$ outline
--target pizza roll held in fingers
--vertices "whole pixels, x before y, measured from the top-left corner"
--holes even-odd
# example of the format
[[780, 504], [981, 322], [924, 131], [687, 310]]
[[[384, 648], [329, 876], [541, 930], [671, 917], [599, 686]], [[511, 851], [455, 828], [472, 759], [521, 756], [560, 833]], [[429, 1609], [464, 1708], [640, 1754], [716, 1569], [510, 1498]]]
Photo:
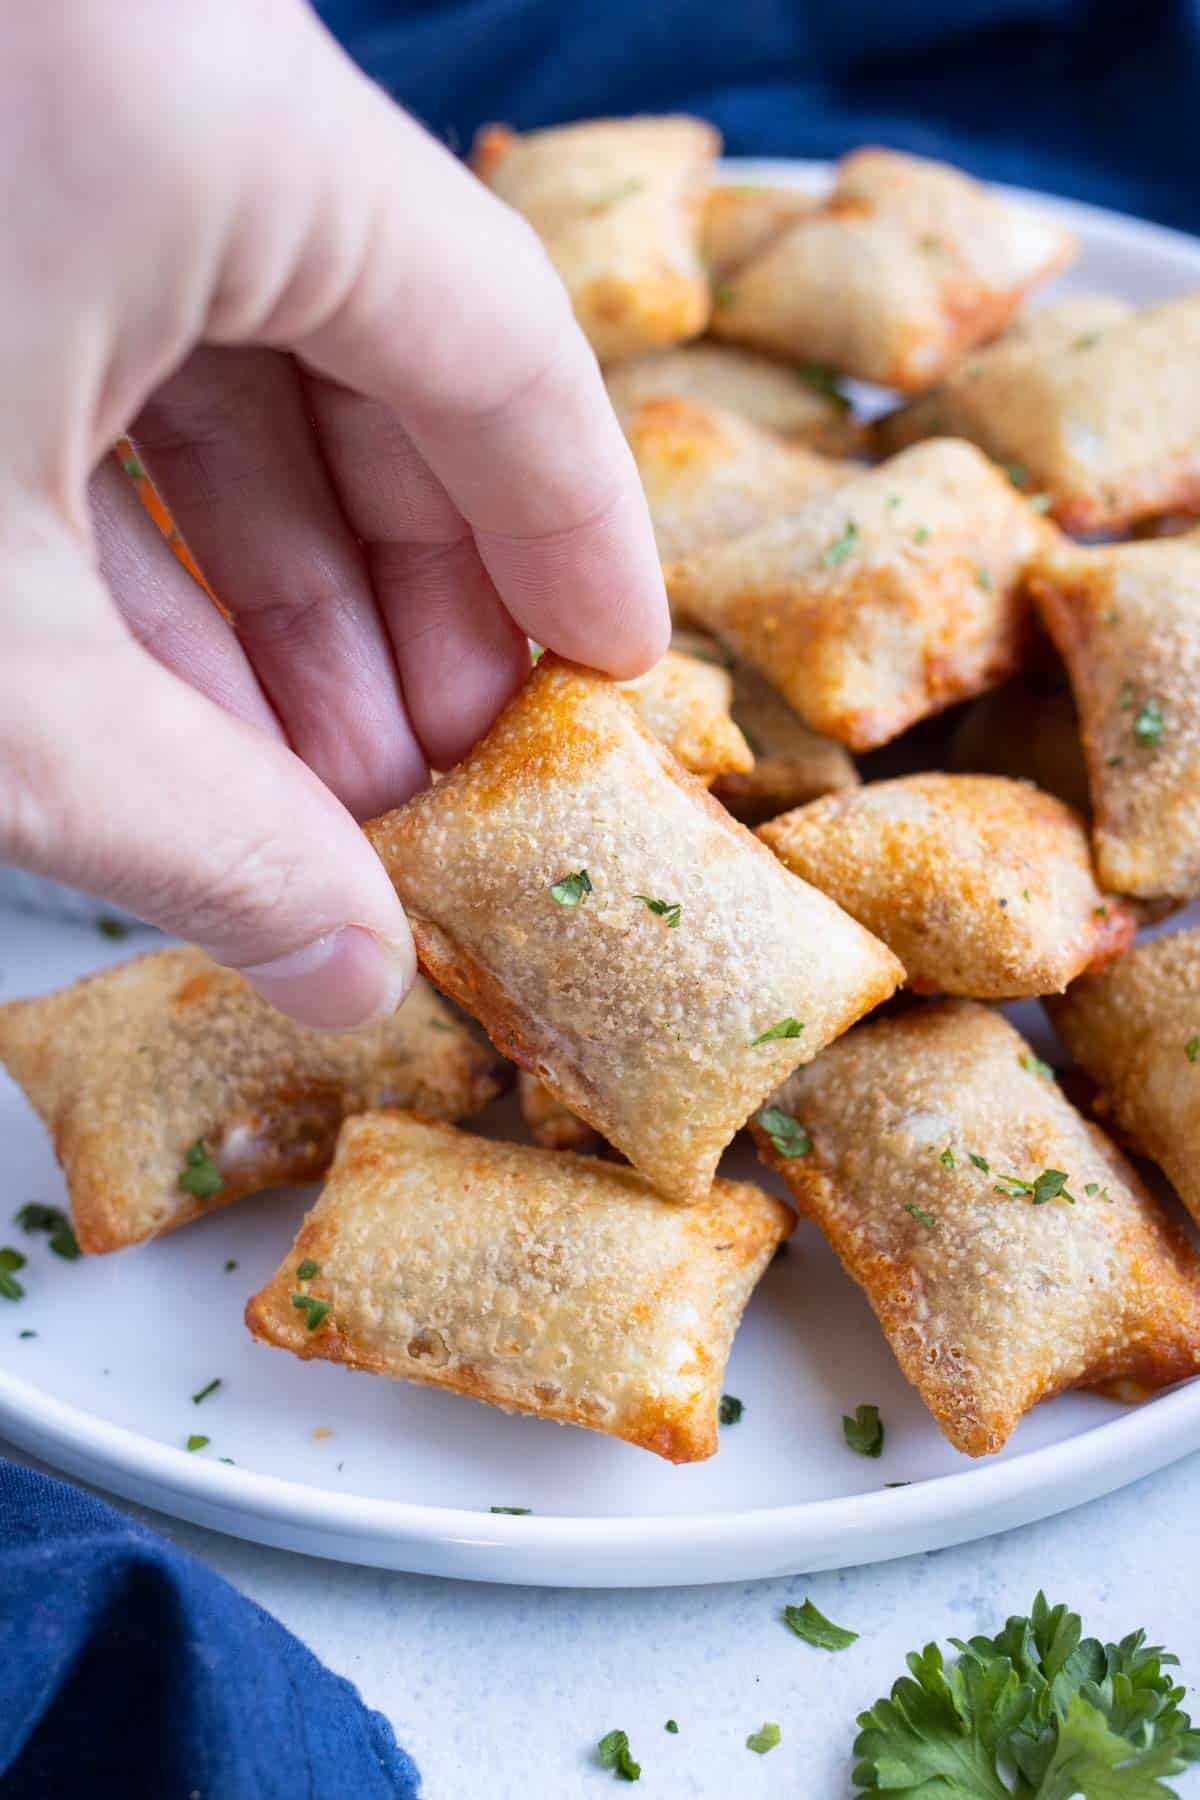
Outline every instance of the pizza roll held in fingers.
[[930, 385], [967, 349], [1000, 331], [1028, 292], [1062, 268], [1075, 254], [1072, 236], [1031, 209], [1003, 200], [960, 171], [938, 163], [884, 150], [862, 148], [839, 162], [834, 189], [824, 205], [766, 240], [761, 249], [722, 277], [711, 328], [720, 337], [800, 359], [816, 361], [855, 376], [914, 392]]
[[1117, 530], [1154, 515], [1200, 509], [1200, 298], [1197, 294], [1138, 311], [1119, 301], [1090, 296], [1069, 297], [964, 360], [935, 392], [881, 424], [882, 441], [892, 448], [917, 437], [954, 432], [978, 442], [995, 459], [1008, 464], [1027, 491], [1041, 493], [1055, 518], [1071, 532]]
[[555, 1095], [601, 1133], [670, 1198], [694, 1203], [708, 1191], [720, 1154], [766, 1092], [893, 990], [903, 973], [894, 956], [824, 896], [792, 875], [689, 776], [643, 727], [616, 683], [547, 655], [480, 745], [440, 783], [366, 829], [408, 911], [420, 961], [434, 981], [479, 1018], [502, 1052], [543, 1080]]
[[606, 369], [605, 378], [612, 403], [623, 426], [645, 400], [673, 397], [732, 412], [761, 428], [805, 444], [830, 455], [850, 455], [864, 448], [866, 429], [854, 419], [849, 402], [826, 370], [785, 364], [735, 346], [703, 341], [622, 361]]
[[756, 822], [825, 794], [854, 787], [860, 779], [854, 763], [844, 746], [813, 731], [759, 672], [743, 662], [735, 662], [732, 671], [732, 714], [753, 754], [753, 767], [745, 772], [724, 774], [714, 782], [712, 791], [733, 814], [746, 822]]
[[471, 160], [476, 172], [503, 199], [521, 213], [537, 231], [570, 296], [579, 322], [603, 362], [698, 336], [709, 319], [709, 281], [698, 250], [706, 175], [720, 147], [719, 135], [701, 120], [683, 116], [591, 120], [520, 135], [502, 126], [487, 126], [477, 136]]
[[1093, 811], [1093, 833], [1098, 875], [1104, 885], [1131, 896], [1183, 898], [1200, 893], [1200, 538], [1190, 535], [1161, 541], [1084, 548], [1064, 543], [1039, 557], [1030, 572], [1030, 585], [1042, 616], [1068, 668], [1080, 719]]
[[315, 1179], [327, 1168], [343, 1117], [364, 1108], [401, 1102], [432, 1115], [457, 1119], [481, 1108], [504, 1087], [500, 1061], [421, 979], [393, 1018], [353, 1033], [309, 1031], [268, 1006], [241, 976], [182, 946], [145, 954], [51, 994], [0, 1006], [0, 1057], [48, 1127], [64, 1170], [77, 1238], [86, 1251], [102, 1252], [137, 1243], [275, 1183]]
[[1051, 529], [1019, 496], [1010, 482], [972, 446], [949, 439], [913, 447], [791, 515], [732, 542], [703, 549], [666, 570], [672, 607], [717, 635], [772, 682], [813, 729], [860, 751], [884, 743], [919, 720], [1002, 681], [1022, 661], [1030, 630], [1023, 582], [1025, 566]]
[[607, 1432], [679, 1463], [707, 1458], [717, 1449], [717, 1412], [725, 1366], [737, 1324], [756, 1282], [793, 1223], [789, 1208], [752, 1185], [719, 1180], [694, 1209], [667, 1206], [633, 1170], [561, 1153], [482, 1139], [399, 1112], [379, 1112], [355, 1118], [344, 1127], [328, 1182], [280, 1270], [246, 1308], [253, 1334], [299, 1355], [441, 1387], [509, 1409]]
[[760, 827], [758, 834], [792, 871], [820, 888], [896, 952], [915, 990], [998, 1000], [1062, 992], [1082, 971], [1118, 955], [1131, 944], [1135, 917], [1125, 904], [1101, 893], [1095, 881], [1086, 831], [1071, 809], [1027, 783], [986, 776], [923, 773], [874, 783], [819, 799]]
[[736, 538], [779, 516], [792, 513], [813, 498], [833, 491], [860, 472], [856, 465], [826, 458], [803, 446], [789, 444], [731, 412], [680, 398], [662, 397], [642, 402], [627, 419], [625, 429], [638, 466], [661, 558], [668, 562], [707, 545]]
[[579, 1150], [596, 1147], [599, 1141], [597, 1133], [558, 1099], [536, 1076], [521, 1069], [518, 1080], [518, 1091], [522, 1117], [534, 1141], [545, 1148], [560, 1150]]
[[708, 784], [721, 774], [750, 770], [754, 759], [747, 741], [731, 716], [732, 680], [728, 671], [717, 663], [671, 649], [646, 674], [619, 684], [644, 724], [688, 771]]
[[902, 1369], [955, 1447], [973, 1456], [999, 1450], [1027, 1409], [1061, 1390], [1126, 1381], [1153, 1390], [1200, 1371], [1200, 1265], [1184, 1235], [1106, 1136], [1079, 1115], [1001, 1014], [972, 1002], [944, 1000], [864, 1024], [790, 1079], [753, 1126], [761, 1156], [782, 1174], [803, 1213], [816, 1221], [871, 1303]]
[[1143, 943], [1109, 969], [1080, 980], [1050, 1006], [1052, 1020], [1070, 1055], [1097, 1084], [1096, 1111], [1111, 1120], [1137, 1149], [1160, 1164], [1195, 1217], [1200, 1221], [1200, 929], [1189, 929]]

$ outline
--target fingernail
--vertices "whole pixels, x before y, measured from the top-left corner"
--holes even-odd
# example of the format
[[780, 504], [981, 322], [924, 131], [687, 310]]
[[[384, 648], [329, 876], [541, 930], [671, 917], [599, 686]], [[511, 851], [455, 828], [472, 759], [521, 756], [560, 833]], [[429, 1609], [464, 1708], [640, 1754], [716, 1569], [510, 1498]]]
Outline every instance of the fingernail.
[[319, 1029], [345, 1030], [380, 1021], [393, 1015], [415, 978], [415, 957], [411, 940], [386, 939], [365, 927], [349, 925], [333, 931], [290, 953], [240, 971], [264, 999], [302, 1024]]

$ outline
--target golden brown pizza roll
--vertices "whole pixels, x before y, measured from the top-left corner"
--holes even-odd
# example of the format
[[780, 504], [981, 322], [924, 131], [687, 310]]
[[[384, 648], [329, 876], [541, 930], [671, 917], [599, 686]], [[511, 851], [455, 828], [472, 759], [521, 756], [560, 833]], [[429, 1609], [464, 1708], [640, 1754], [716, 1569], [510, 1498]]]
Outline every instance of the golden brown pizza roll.
[[1098, 873], [1103, 884], [1129, 896], [1183, 898], [1200, 892], [1200, 538], [1187, 536], [1162, 541], [1086, 548], [1064, 543], [1039, 557], [1030, 571], [1030, 584], [1040, 612], [1068, 668], [1080, 718], [1094, 818], [1093, 833]]
[[867, 1023], [794, 1075], [753, 1127], [761, 1156], [784, 1177], [802, 1212], [816, 1221], [872, 1304], [900, 1366], [955, 1447], [972, 1456], [1000, 1450], [1025, 1411], [1061, 1390], [1127, 1381], [1152, 1390], [1200, 1372], [1200, 1264], [1184, 1235], [1102, 1131], [1082, 1118], [1001, 1014], [969, 1001], [944, 1001]]
[[886, 742], [919, 720], [1002, 681], [1021, 662], [1030, 633], [1023, 570], [1050, 529], [978, 450], [960, 441], [940, 440], [914, 447], [789, 516], [725, 545], [712, 546], [668, 568], [667, 585], [673, 606], [719, 637], [769, 679], [814, 730], [861, 751]]
[[554, 1096], [536, 1076], [521, 1069], [518, 1079], [518, 1092], [522, 1116], [534, 1141], [543, 1147], [556, 1150], [581, 1150], [595, 1147], [599, 1142], [598, 1136], [589, 1125]]
[[667, 397], [689, 400], [737, 414], [754, 425], [832, 455], [851, 455], [865, 448], [866, 428], [854, 418], [849, 401], [826, 370], [785, 364], [737, 347], [704, 341], [665, 351], [654, 352], [610, 366], [604, 373], [610, 397], [623, 426], [643, 401]]
[[478, 1017], [503, 1053], [538, 1077], [672, 1199], [694, 1203], [708, 1191], [720, 1154], [766, 1092], [893, 990], [903, 973], [894, 956], [825, 897], [793, 876], [689, 776], [644, 728], [614, 682], [547, 655], [480, 745], [441, 783], [366, 828], [408, 911], [420, 962], [435, 983]]
[[708, 545], [738, 537], [778, 517], [794, 512], [812, 498], [831, 492], [862, 471], [855, 465], [824, 457], [802, 446], [787, 443], [733, 413], [680, 398], [664, 397], [642, 402], [630, 415], [625, 426], [647, 499], [660, 556], [668, 562]]
[[1122, 301], [1087, 295], [1070, 297], [1034, 316], [961, 363], [937, 390], [880, 425], [882, 443], [893, 449], [918, 437], [951, 432], [972, 439], [1009, 468], [1021, 487], [1040, 496], [1059, 522], [1074, 533], [1118, 529], [1153, 515], [1200, 509], [1200, 296], [1189, 296], [1137, 312]]
[[701, 255], [713, 281], [718, 283], [763, 252], [791, 226], [815, 213], [821, 201], [797, 188], [755, 184], [716, 184], [709, 188], [702, 213]]
[[471, 159], [476, 172], [499, 196], [523, 214], [538, 233], [570, 296], [577, 317], [602, 362], [693, 338], [704, 329], [711, 308], [708, 279], [698, 250], [707, 173], [720, 148], [719, 135], [701, 119], [679, 116], [593, 120], [519, 135], [503, 126], [487, 126], [477, 135]]
[[1143, 943], [1111, 968], [1080, 980], [1050, 1006], [1052, 1020], [1069, 1053], [1098, 1086], [1094, 1110], [1110, 1118], [1134, 1147], [1160, 1164], [1195, 1217], [1200, 1221], [1200, 929], [1189, 929]]
[[46, 1124], [65, 1175], [76, 1234], [85, 1251], [104, 1252], [137, 1243], [275, 1183], [314, 1180], [327, 1167], [343, 1117], [364, 1108], [401, 1102], [434, 1116], [458, 1118], [480, 1109], [504, 1087], [500, 1061], [421, 979], [392, 1019], [352, 1033], [310, 1031], [271, 1008], [242, 978], [191, 947], [147, 953], [47, 995], [0, 1005], [0, 1057]]
[[948, 756], [950, 770], [957, 773], [997, 774], [1028, 781], [1063, 801], [1084, 819], [1090, 819], [1090, 797], [1078, 714], [1069, 687], [1046, 687], [1021, 676], [975, 701], [966, 712], [951, 740]]
[[671, 649], [645, 675], [620, 684], [644, 724], [688, 770], [708, 785], [721, 774], [750, 770], [755, 759], [744, 736], [731, 717], [732, 679], [727, 670], [713, 662]]
[[325, 1189], [280, 1270], [246, 1308], [253, 1335], [297, 1354], [456, 1391], [504, 1408], [603, 1431], [679, 1463], [703, 1459], [717, 1448], [717, 1412], [724, 1371], [736, 1327], [754, 1286], [792, 1224], [790, 1209], [752, 1185], [719, 1180], [696, 1208], [666, 1206], [635, 1171], [563, 1153], [486, 1140], [400, 1112], [379, 1112], [347, 1121]]
[[1062, 268], [1075, 255], [1074, 237], [1036, 212], [1001, 199], [960, 171], [938, 163], [885, 150], [862, 149], [839, 162], [834, 189], [823, 206], [766, 240], [761, 250], [725, 276], [717, 290], [711, 330], [720, 337], [805, 360], [813, 360], [861, 378], [916, 392], [932, 384], [965, 350], [1000, 331], [1028, 292]]
[[771, 685], [751, 666], [737, 661], [732, 669], [732, 714], [753, 754], [753, 766], [748, 772], [724, 774], [714, 782], [712, 791], [736, 817], [753, 823], [825, 794], [857, 786], [860, 775], [844, 746], [811, 730]]
[[1102, 894], [1095, 882], [1087, 836], [1077, 816], [1059, 801], [1026, 783], [988, 776], [922, 773], [829, 795], [760, 827], [758, 835], [793, 872], [819, 887], [897, 953], [915, 991], [1002, 999], [1061, 993], [1082, 972], [1124, 952], [1135, 934], [1135, 916], [1124, 903]]

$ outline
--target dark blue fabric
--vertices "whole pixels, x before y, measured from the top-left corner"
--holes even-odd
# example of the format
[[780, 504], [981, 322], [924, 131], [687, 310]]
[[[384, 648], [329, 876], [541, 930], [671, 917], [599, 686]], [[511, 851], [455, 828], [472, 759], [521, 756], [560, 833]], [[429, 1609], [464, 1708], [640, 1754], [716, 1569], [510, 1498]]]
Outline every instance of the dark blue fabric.
[[415, 1800], [419, 1775], [383, 1717], [366, 1709], [352, 1685], [328, 1671], [279, 1623], [194, 1559], [81, 1490], [0, 1461], [0, 1793], [4, 1800], [282, 1800]]
[[721, 127], [730, 154], [832, 157], [859, 143], [874, 142], [947, 158], [979, 174], [1070, 195], [1190, 229], [1200, 229], [1200, 0], [426, 0], [321, 0], [319, 10], [367, 71], [455, 148], [465, 148], [479, 124], [497, 119], [524, 128], [587, 116], [673, 109], [693, 110]]

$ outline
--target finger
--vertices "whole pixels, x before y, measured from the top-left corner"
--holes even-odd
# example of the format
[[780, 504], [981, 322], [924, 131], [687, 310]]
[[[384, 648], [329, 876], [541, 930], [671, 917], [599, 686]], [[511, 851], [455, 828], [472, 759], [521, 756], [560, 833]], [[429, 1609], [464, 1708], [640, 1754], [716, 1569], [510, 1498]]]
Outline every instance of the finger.
[[[406, 921], [387, 875], [349, 814], [292, 751], [216, 706], [157, 662], [125, 632], [78, 540], [56, 524], [35, 528], [32, 505], [23, 518], [24, 540], [0, 566], [0, 594], [16, 625], [0, 669], [0, 856], [109, 898], [242, 970], [267, 998], [306, 1024], [345, 1028], [392, 1011], [413, 979], [414, 958]], [[70, 637], [60, 628], [64, 611], [75, 623]]]
[[338, 505], [313, 434], [298, 374], [290, 358], [270, 351], [201, 348], [148, 401], [134, 427], [134, 439], [210, 583], [228, 608], [247, 654], [295, 749], [357, 817], [363, 818], [391, 807], [427, 783], [425, 758], [406, 716], [393, 653], [375, 603], [363, 554]]

